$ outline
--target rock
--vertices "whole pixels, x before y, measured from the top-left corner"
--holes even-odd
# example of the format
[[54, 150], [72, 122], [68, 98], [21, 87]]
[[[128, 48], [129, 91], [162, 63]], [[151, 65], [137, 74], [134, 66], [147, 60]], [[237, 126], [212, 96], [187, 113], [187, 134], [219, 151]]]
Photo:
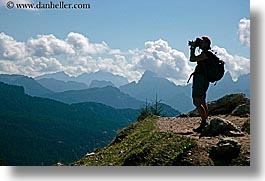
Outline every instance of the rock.
[[89, 153], [88, 152], [85, 156], [85, 157], [89, 157], [95, 155], [95, 153], [93, 152]]
[[214, 164], [211, 158], [209, 158], [209, 153], [205, 150], [207, 149], [200, 147], [198, 145], [186, 152], [184, 152], [178, 155], [174, 164], [172, 165], [177, 166], [214, 166]]
[[64, 166], [64, 164], [60, 162], [59, 162], [55, 165], [58, 166]]
[[[240, 114], [245, 115], [250, 112], [248, 108], [246, 107], [250, 105], [250, 102], [248, 98], [246, 98], [245, 94], [241, 94], [230, 94], [223, 97], [215, 101], [214, 101], [207, 103], [208, 108], [209, 112], [209, 115], [218, 115], [223, 114], [223, 115], [227, 114], [231, 114], [235, 109], [237, 107], [240, 105], [246, 105], [245, 109], [244, 109], [241, 109], [241, 112], [237, 111], [236, 114]], [[194, 110], [184, 115], [180, 115], [183, 116], [188, 116], [192, 117], [199, 116], [197, 109], [194, 109]], [[244, 114], [244, 110], [247, 112], [245, 113]]]
[[232, 111], [231, 115], [236, 116], [248, 116], [250, 113], [250, 104], [246, 103], [247, 104], [242, 104], [238, 106]]
[[210, 158], [216, 162], [220, 161], [224, 163], [228, 163], [229, 162], [233, 159], [238, 157], [240, 152], [241, 146], [241, 144], [237, 141], [233, 139], [227, 138], [225, 138], [217, 143], [216, 145], [212, 146], [209, 156]]
[[232, 136], [241, 136], [245, 134], [235, 125], [231, 122], [225, 119], [219, 118], [220, 117], [216, 117], [212, 119], [211, 118], [210, 124], [202, 131], [201, 136], [215, 136], [219, 135]]
[[209, 113], [210, 115], [227, 114], [231, 114], [234, 109], [239, 105], [249, 103], [249, 99], [246, 98], [245, 94], [230, 94], [221, 98], [216, 101], [210, 102], [208, 105]]

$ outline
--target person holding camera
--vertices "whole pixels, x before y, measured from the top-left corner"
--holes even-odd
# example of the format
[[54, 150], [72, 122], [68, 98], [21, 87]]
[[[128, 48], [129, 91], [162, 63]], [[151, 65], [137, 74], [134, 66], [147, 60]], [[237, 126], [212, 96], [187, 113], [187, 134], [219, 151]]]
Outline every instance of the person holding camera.
[[[194, 72], [193, 73], [193, 78], [192, 93], [193, 103], [196, 107], [198, 111], [201, 118], [201, 122], [199, 127], [195, 129], [192, 130], [196, 132], [200, 132], [208, 125], [207, 121], [208, 115], [208, 108], [206, 102], [206, 93], [209, 86], [209, 82], [206, 75], [206, 62], [208, 59], [207, 55], [205, 52], [211, 49], [210, 44], [211, 46], [211, 41], [208, 37], [204, 36], [200, 38], [198, 38], [197, 37], [195, 41], [189, 41], [190, 51], [190, 62], [197, 62], [197, 65]], [[197, 47], [202, 50], [200, 54], [199, 55], [195, 55], [195, 50]]]

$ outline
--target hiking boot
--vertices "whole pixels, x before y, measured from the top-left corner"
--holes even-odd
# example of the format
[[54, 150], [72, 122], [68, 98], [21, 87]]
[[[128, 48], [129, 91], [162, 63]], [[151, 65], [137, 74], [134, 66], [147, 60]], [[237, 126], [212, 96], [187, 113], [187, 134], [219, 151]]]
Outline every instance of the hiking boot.
[[198, 128], [194, 128], [193, 130], [194, 132], [198, 132], [198, 133], [202, 132], [203, 128], [204, 130], [205, 128], [208, 124], [206, 120], [202, 120], [199, 127]]

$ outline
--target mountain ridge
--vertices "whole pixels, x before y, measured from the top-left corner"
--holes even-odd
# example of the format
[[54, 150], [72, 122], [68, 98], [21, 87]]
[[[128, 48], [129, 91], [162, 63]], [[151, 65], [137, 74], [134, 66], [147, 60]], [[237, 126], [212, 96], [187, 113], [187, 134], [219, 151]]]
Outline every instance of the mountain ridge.
[[0, 82], [0, 152], [2, 165], [51, 165], [60, 161], [67, 163], [74, 161], [77, 157], [81, 157], [87, 150], [92, 150], [106, 145], [116, 134], [115, 130], [118, 130], [126, 126], [135, 121], [139, 113], [139, 110], [131, 109], [117, 109], [98, 103], [89, 103], [67, 104], [57, 101], [45, 98], [33, 97], [24, 93], [24, 87], [11, 85]]
[[67, 82], [68, 81], [73, 81], [77, 82], [84, 83], [89, 86], [93, 80], [104, 81], [109, 81], [113, 83], [116, 87], [127, 84], [128, 82], [128, 80], [124, 77], [119, 75], [115, 75], [109, 72], [100, 70], [96, 72], [90, 72], [86, 73], [86, 72], [76, 76], [70, 76], [64, 72], [63, 71], [49, 74], [45, 74], [34, 78], [37, 80], [45, 78], [52, 78], [63, 81]]
[[37, 80], [37, 82], [41, 84], [43, 86], [54, 92], [61, 92], [71, 90], [79, 90], [86, 89], [89, 87], [86, 84], [78, 82], [73, 81], [69, 81], [65, 82], [66, 81], [59, 80], [52, 78], [42, 78]]
[[117, 108], [135, 108], [139, 109], [143, 104], [144, 106], [144, 102], [138, 100], [129, 96], [129, 95], [122, 92], [118, 89], [118, 88], [110, 86], [106, 86], [108, 87], [98, 88], [98, 87], [80, 90], [71, 90], [63, 92], [56, 93], [50, 94], [45, 95], [45, 97], [71, 104], [71, 103], [90, 102], [96, 102], [111, 106]]
[[33, 78], [22, 75], [12, 74], [0, 74], [0, 81], [8, 84], [13, 85], [23, 86], [26, 93], [33, 96], [42, 96], [42, 95], [51, 93], [54, 92], [40, 84], [34, 79]]
[[[138, 82], [133, 81], [125, 85], [118, 87], [124, 94], [128, 94], [132, 98], [144, 102], [154, 102], [154, 98], [157, 96], [159, 100], [177, 110], [183, 113], [187, 112], [195, 108], [192, 102], [191, 93], [192, 88], [192, 84], [182, 85], [176, 85], [168, 80], [164, 78], [160, 77], [154, 73], [150, 71], [146, 71]], [[229, 72], [226, 72], [225, 76], [215, 85], [211, 83], [207, 92], [207, 101], [211, 101], [217, 98], [219, 98], [227, 94], [236, 93], [245, 93], [250, 98], [250, 74], [240, 76], [236, 82], [233, 81], [231, 76]], [[39, 93], [30, 92], [34, 86], [28, 86], [26, 83], [26, 92], [31, 95], [38, 96], [42, 96], [45, 94], [45, 90]], [[70, 77], [63, 72], [60, 72], [61, 76], [66, 76]], [[67, 90], [72, 89], [76, 89], [73, 87], [71, 88], [67, 88]], [[107, 85], [105, 81], [103, 88]], [[47, 94], [47, 90], [45, 95], [51, 95]], [[24, 85], [20, 83], [19, 85]], [[96, 87], [100, 87], [99, 85]], [[47, 89], [46, 87], [43, 88]], [[82, 100], [79, 101], [83, 102]]]
[[[182, 85], [176, 85], [165, 78], [160, 77], [156, 74], [150, 71], [146, 71], [138, 82], [132, 82], [120, 87], [121, 90], [131, 96], [143, 101], [147, 99], [150, 100], [156, 95], [166, 104], [184, 113], [194, 109], [194, 106], [192, 102], [192, 98], [191, 94], [192, 88], [192, 84]], [[210, 84], [209, 88], [207, 92], [207, 101], [211, 101], [221, 97], [227, 94], [238, 93], [245, 93], [250, 98], [250, 80], [249, 78], [250, 74], [242, 75], [244, 76], [239, 77], [238, 81], [234, 82], [229, 72], [226, 72], [223, 78], [219, 81], [218, 81], [216, 85]]]
[[95, 87], [101, 88], [109, 86], [115, 87], [115, 86], [111, 81], [99, 80], [92, 80], [89, 86], [89, 88], [97, 88]]

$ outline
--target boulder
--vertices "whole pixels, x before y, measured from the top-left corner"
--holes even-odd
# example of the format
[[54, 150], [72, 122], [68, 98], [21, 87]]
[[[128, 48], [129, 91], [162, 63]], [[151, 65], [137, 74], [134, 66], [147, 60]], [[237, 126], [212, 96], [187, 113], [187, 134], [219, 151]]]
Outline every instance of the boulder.
[[231, 114], [234, 109], [238, 106], [240, 105], [249, 103], [249, 99], [246, 98], [245, 94], [241, 94], [243, 93], [239, 94], [230, 94], [225, 96], [221, 98], [216, 101], [210, 102], [208, 105], [209, 113], [210, 115], [227, 114]]
[[232, 112], [231, 115], [236, 116], [249, 116], [250, 114], [250, 104], [249, 104], [245, 103], [247, 104], [242, 104], [237, 106]]
[[224, 138], [215, 145], [213, 145], [210, 151], [209, 157], [213, 160], [220, 160], [223, 162], [229, 162], [233, 159], [238, 157], [240, 153], [241, 145], [238, 141], [235, 140], [230, 138]]
[[[239, 115], [245, 115], [249, 113], [250, 102], [248, 98], [246, 98], [245, 94], [239, 93], [241, 94], [230, 94], [223, 97], [215, 101], [214, 101], [207, 103], [208, 108], [209, 112], [209, 115], [220, 115], [231, 114], [237, 107], [241, 105], [245, 105], [246, 106], [241, 106], [241, 108], [237, 108], [239, 109], [233, 113]], [[179, 117], [189, 116], [192, 117], [199, 116], [197, 109], [194, 109], [194, 110], [184, 115], [184, 114]]]
[[217, 117], [215, 117], [210, 120], [210, 124], [201, 132], [201, 136], [215, 136], [219, 135], [232, 136], [241, 136], [245, 134], [235, 125], [231, 122], [225, 119]]

